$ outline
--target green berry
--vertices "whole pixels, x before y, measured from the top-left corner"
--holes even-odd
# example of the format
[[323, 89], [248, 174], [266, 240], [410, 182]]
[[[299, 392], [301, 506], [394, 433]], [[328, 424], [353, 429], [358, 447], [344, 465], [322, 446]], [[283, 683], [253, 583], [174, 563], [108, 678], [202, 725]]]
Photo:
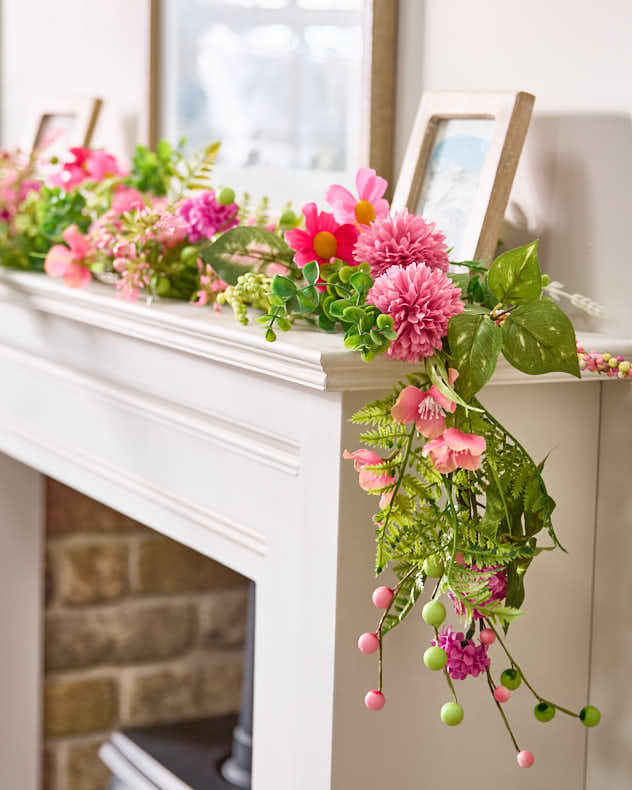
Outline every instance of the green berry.
[[579, 717], [585, 727], [593, 727], [599, 725], [601, 718], [601, 714], [598, 708], [590, 705], [585, 707], [580, 712]]
[[521, 677], [519, 671], [513, 668], [511, 668], [504, 671], [501, 675], [500, 680], [502, 685], [512, 691], [518, 688], [521, 683]]
[[441, 720], [448, 726], [456, 726], [462, 722], [464, 714], [463, 708], [457, 702], [448, 702], [443, 705], [440, 712]]
[[555, 707], [545, 702], [541, 702], [534, 707], [534, 714], [537, 720], [541, 722], [549, 722], [554, 718], [556, 711]]
[[550, 282], [550, 279], [549, 275], [543, 274], [541, 278], [541, 283], [543, 288], [544, 287], [548, 286]]
[[424, 606], [422, 610], [422, 617], [427, 624], [431, 626], [438, 627], [442, 624], [446, 616], [446, 611], [444, 605], [439, 601], [429, 601]]
[[217, 199], [220, 205], [225, 206], [233, 203], [235, 199], [235, 192], [232, 188], [228, 187], [223, 187], [218, 194]]
[[180, 254], [180, 259], [186, 263], [198, 257], [199, 251], [197, 247], [190, 245], [183, 248]]
[[297, 219], [296, 215], [292, 209], [288, 208], [282, 212], [279, 221], [280, 225], [286, 227], [288, 226], [293, 227], [297, 224]]
[[434, 556], [427, 557], [423, 565], [423, 569], [427, 576], [433, 578], [440, 578], [444, 573], [444, 565], [441, 557], [437, 555], [432, 555]]
[[431, 670], [436, 671], [442, 670], [447, 665], [447, 654], [440, 646], [430, 646], [424, 653], [423, 660], [426, 667]]

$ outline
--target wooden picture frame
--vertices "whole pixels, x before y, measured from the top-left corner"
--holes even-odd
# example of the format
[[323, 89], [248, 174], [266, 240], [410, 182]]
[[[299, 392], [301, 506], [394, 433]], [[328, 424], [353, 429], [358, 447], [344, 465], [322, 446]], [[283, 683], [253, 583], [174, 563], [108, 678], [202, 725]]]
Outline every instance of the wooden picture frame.
[[60, 122], [60, 126], [66, 130], [63, 136], [64, 147], [68, 148], [74, 146], [89, 147], [93, 137], [103, 104], [103, 100], [98, 97], [63, 99], [50, 103], [55, 109], [34, 112], [34, 119], [32, 136], [26, 143], [25, 147], [33, 153], [39, 147], [56, 119]]
[[[484, 93], [428, 92], [423, 95], [408, 144], [392, 203], [394, 209], [406, 208], [413, 213], [424, 213], [424, 207], [451, 206], [452, 214], [445, 214], [458, 221], [459, 230], [453, 234], [458, 240], [450, 256], [455, 260], [491, 260], [495, 254], [506, 207], [531, 117], [535, 96], [524, 92]], [[469, 140], [476, 146], [476, 165], [467, 171], [472, 177], [464, 177], [467, 166], [451, 163], [442, 166], [452, 167], [453, 183], [444, 175], [443, 185], [435, 189], [431, 200], [432, 178], [441, 183], [441, 175], [437, 173], [446, 157], [446, 140], [453, 142]], [[481, 137], [458, 135], [450, 138], [445, 122], [459, 121], [461, 129], [485, 129]], [[436, 216], [429, 215], [425, 218], [436, 223], [439, 229], [443, 230], [439, 209]], [[459, 197], [454, 193], [460, 188], [463, 192], [464, 204], [459, 207]], [[444, 191], [443, 198], [437, 198], [442, 187]], [[451, 247], [450, 233], [445, 233]], [[488, 122], [481, 126], [478, 121]], [[437, 142], [442, 134], [444, 139]]]
[[[364, 55], [361, 71], [361, 116], [358, 127], [362, 130], [362, 138], [357, 141], [358, 161], [375, 169], [377, 173], [389, 182], [388, 198], [392, 194], [393, 170], [397, 58], [397, 31], [399, 0], [363, 0], [362, 10]], [[166, 79], [164, 62], [165, 36], [170, 29], [167, 17], [165, 0], [149, 0], [149, 22], [148, 26], [149, 54], [147, 97], [149, 106], [148, 133], [149, 144], [153, 149], [161, 137], [169, 136], [164, 127], [167, 104], [164, 94]], [[316, 171], [304, 171], [307, 179]], [[285, 175], [279, 171], [281, 179]]]

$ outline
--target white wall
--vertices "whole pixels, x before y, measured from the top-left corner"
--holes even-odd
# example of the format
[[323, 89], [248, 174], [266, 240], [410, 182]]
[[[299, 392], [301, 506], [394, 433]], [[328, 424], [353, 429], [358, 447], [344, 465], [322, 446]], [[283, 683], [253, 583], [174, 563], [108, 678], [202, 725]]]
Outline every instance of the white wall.
[[629, 307], [632, 279], [628, 248], [632, 199], [632, 50], [630, 43], [632, 4], [625, 0], [603, 0], [599, 4], [585, 0], [401, 0], [397, 154], [400, 160], [421, 90], [526, 90], [536, 94], [536, 110], [510, 203], [510, 224], [503, 239], [510, 246], [538, 236], [541, 240], [541, 256], [544, 269], [571, 288], [588, 294], [609, 308], [605, 326], [623, 333], [632, 330], [632, 312]]
[[[627, 333], [632, 332], [632, 312], [627, 305], [632, 288], [632, 266], [629, 262], [627, 236], [632, 215], [632, 78], [632, 49], [628, 46], [632, 23], [632, 4], [625, 0], [603, 0], [597, 5], [587, 0], [400, 0], [396, 148], [396, 158], [399, 165], [422, 89], [480, 90], [523, 89], [536, 94], [536, 111], [512, 196], [504, 240], [509, 246], [540, 237], [543, 268], [570, 288], [587, 294], [607, 306], [607, 316], [600, 328]], [[102, 95], [107, 102], [95, 141], [120, 153], [145, 134], [147, 110], [148, 0], [1, 0], [3, 9], [1, 141], [10, 144], [21, 138], [31, 110], [68, 85], [74, 91]]]
[[15, 145], [25, 140], [25, 133], [33, 135], [34, 116], [44, 108], [55, 108], [55, 98], [76, 95], [100, 96], [106, 100], [94, 141], [95, 145], [105, 145], [117, 155], [125, 155], [137, 140], [145, 138], [147, 121], [148, 69], [148, 0], [1, 0], [2, 10], [1, 112], [0, 139], [4, 145]]

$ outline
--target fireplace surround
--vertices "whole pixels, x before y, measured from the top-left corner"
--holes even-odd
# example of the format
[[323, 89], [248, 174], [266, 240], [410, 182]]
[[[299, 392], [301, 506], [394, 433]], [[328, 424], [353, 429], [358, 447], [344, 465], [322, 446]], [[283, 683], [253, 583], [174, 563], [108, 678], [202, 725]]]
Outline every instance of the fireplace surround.
[[[446, 769], [439, 760], [446, 737], [460, 751], [463, 767], [449, 765], [456, 787], [474, 760], [486, 758], [478, 789], [492, 785], [528, 788], [531, 780], [491, 755], [486, 733], [497, 727], [493, 710], [453, 733], [435, 725], [444, 689], [421, 671], [422, 632], [412, 624], [394, 633], [386, 680], [390, 703], [379, 715], [364, 710], [362, 696], [374, 683], [374, 663], [354, 650], [356, 636], [374, 624], [370, 506], [350, 465], [341, 464], [342, 449], [355, 449], [357, 432], [347, 418], [362, 403], [384, 391], [407, 366], [384, 358], [368, 365], [344, 349], [341, 338], [301, 330], [270, 345], [257, 327], [236, 327], [232, 317], [173, 303], [129, 305], [98, 284], [78, 293], [37, 274], [3, 273], [0, 282], [0, 452], [0, 489], [3, 525], [0, 535], [3, 723], [0, 727], [0, 786], [36, 790], [40, 784], [41, 696], [41, 591], [43, 474], [51, 476], [243, 574], [256, 582], [253, 790], [312, 790], [386, 787], [393, 781], [392, 764], [399, 763], [402, 783], [441, 781]], [[552, 557], [535, 569], [529, 584], [530, 616], [537, 618], [544, 645], [531, 644], [528, 617], [515, 629], [518, 650], [542, 677], [554, 674], [560, 698], [584, 692], [595, 679], [606, 620], [599, 618], [611, 555], [598, 550], [613, 518], [611, 454], [623, 452], [610, 403], [627, 395], [609, 383], [572, 381], [553, 373], [535, 382], [502, 363], [481, 397], [542, 457], [554, 447], [548, 463], [552, 493], [559, 502], [558, 533], [573, 557]], [[625, 770], [625, 755], [613, 757], [606, 744], [617, 726], [617, 710], [589, 740], [580, 728], [560, 728], [558, 750], [542, 749], [541, 765], [549, 787], [594, 789]], [[632, 341], [584, 336], [585, 346], [631, 355]], [[567, 614], [562, 622], [547, 612], [547, 598], [555, 576], [565, 580], [556, 593]], [[548, 735], [542, 727], [532, 733], [533, 751]], [[473, 685], [462, 692], [466, 703], [484, 692]], [[516, 714], [516, 722], [534, 730], [528, 711]], [[536, 427], [529, 421], [529, 403], [544, 417]], [[591, 655], [589, 664], [565, 660], [571, 655]]]

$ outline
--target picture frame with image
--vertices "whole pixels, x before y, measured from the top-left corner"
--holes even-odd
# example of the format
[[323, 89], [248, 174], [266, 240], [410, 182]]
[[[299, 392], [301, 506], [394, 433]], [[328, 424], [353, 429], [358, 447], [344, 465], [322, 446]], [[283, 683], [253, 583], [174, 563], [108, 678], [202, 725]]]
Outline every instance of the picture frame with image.
[[432, 221], [445, 233], [452, 261], [480, 260], [489, 262], [495, 255], [509, 196], [527, 132], [535, 99], [534, 95], [524, 92], [480, 93], [428, 92], [423, 95], [408, 144], [392, 203], [394, 209], [405, 208]]

